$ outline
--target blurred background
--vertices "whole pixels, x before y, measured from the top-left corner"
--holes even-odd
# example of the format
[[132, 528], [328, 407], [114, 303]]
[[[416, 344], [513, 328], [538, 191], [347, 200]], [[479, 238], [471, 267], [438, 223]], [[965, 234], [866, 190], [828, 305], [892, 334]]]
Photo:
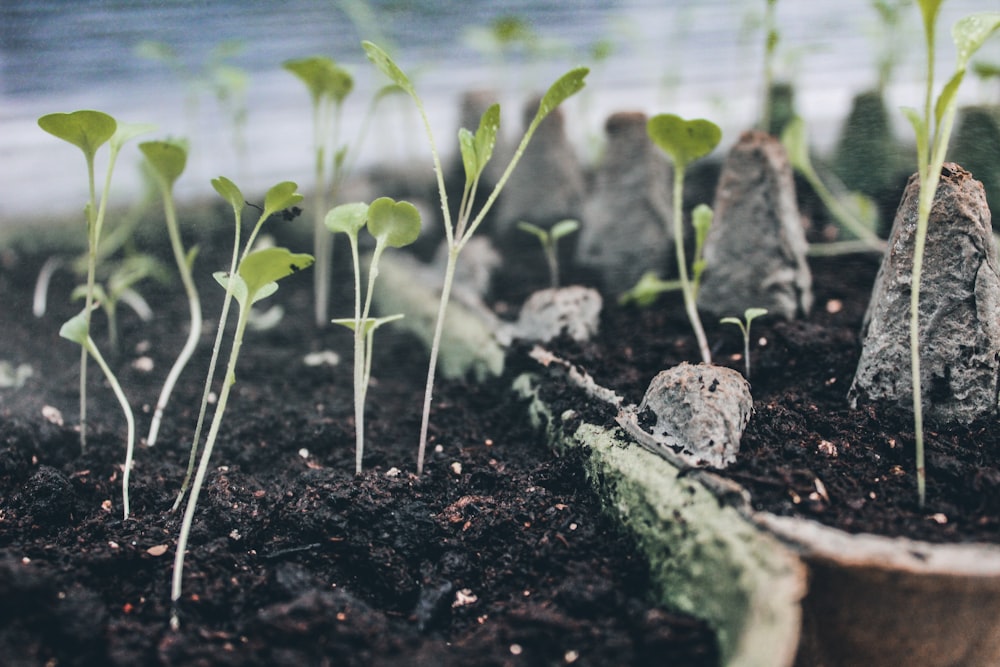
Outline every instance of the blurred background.
[[[81, 211], [87, 193], [81, 152], [38, 129], [38, 116], [87, 108], [108, 112], [121, 121], [156, 123], [158, 131], [142, 138], [186, 138], [191, 142], [189, 165], [176, 190], [183, 199], [215, 196], [208, 180], [225, 174], [249, 193], [261, 192], [280, 180], [296, 180], [305, 190], [312, 181], [312, 122], [309, 96], [302, 82], [280, 67], [286, 59], [326, 55], [353, 73], [355, 88], [344, 104], [344, 137], [348, 141], [361, 125], [374, 91], [388, 82], [366, 60], [358, 42], [367, 38], [383, 46], [412, 78], [427, 107], [444, 158], [455, 152], [460, 96], [469, 89], [494, 89], [502, 103], [505, 136], [519, 136], [522, 103], [573, 65], [591, 66], [587, 89], [566, 105], [567, 129], [583, 161], [593, 163], [600, 155], [604, 120], [612, 111], [629, 110], [709, 118], [724, 127], [722, 151], [761, 116], [766, 0], [259, 0], [255, 1], [7, 0], [0, 7], [0, 227]], [[913, 0], [785, 0], [776, 4], [775, 80], [793, 84], [795, 111], [805, 119], [815, 151], [830, 151], [855, 94], [882, 86], [897, 136], [908, 141], [911, 133], [897, 107], [922, 105], [925, 56], [918, 10]], [[410, 99], [397, 95], [382, 101], [357, 166], [415, 163], [429, 170], [427, 142]], [[953, 72], [955, 56], [948, 30], [957, 19], [973, 12], [999, 9], [995, 0], [947, 0], [939, 17], [938, 85]], [[112, 203], [125, 204], [142, 192], [138, 153], [134, 140], [123, 152], [115, 173]], [[960, 104], [1000, 103], [999, 80], [969, 76], [961, 89]], [[1000, 40], [993, 39], [979, 54], [977, 61], [1000, 64]]]

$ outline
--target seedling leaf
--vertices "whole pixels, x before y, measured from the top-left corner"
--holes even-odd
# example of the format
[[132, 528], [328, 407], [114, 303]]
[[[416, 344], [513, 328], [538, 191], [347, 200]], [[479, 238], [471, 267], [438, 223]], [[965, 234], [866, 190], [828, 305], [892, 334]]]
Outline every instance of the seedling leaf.
[[[367, 337], [376, 329], [384, 324], [401, 319], [405, 316], [402, 313], [378, 318], [367, 318], [363, 320], [363, 336]], [[353, 318], [339, 318], [331, 320], [331, 323], [343, 326], [353, 331], [356, 329], [356, 320]]]
[[245, 203], [245, 199], [242, 192], [235, 183], [223, 176], [220, 176], [211, 180], [211, 184], [218, 194], [230, 204], [235, 211], [242, 210]]
[[654, 142], [671, 157], [677, 167], [685, 167], [693, 161], [710, 153], [718, 144], [721, 139], [721, 130], [716, 124], [704, 119], [685, 120], [675, 114], [659, 114], [649, 119], [647, 126], [647, 133]]
[[475, 150], [477, 162], [477, 175], [483, 170], [491, 158], [496, 144], [496, 139], [500, 126], [500, 104], [493, 103], [482, 115], [475, 137]]
[[80, 110], [69, 113], [54, 113], [40, 117], [37, 122], [41, 129], [80, 148], [88, 158], [92, 158], [99, 147], [108, 141], [114, 134], [118, 125], [113, 117], [105, 113], [91, 110]]
[[964, 17], [953, 26], [952, 37], [957, 49], [957, 69], [964, 70], [967, 66], [969, 61], [975, 53], [992, 34], [1000, 28], [1000, 12], [984, 12]]
[[965, 69], [958, 70], [943, 88], [936, 101], [934, 110], [936, 126], [940, 127], [942, 119], [954, 99], [960, 85], [964, 78]]
[[363, 41], [362, 46], [369, 60], [398, 86], [412, 97], [416, 97], [416, 92], [410, 80], [404, 72], [400, 69], [386, 52], [380, 47], [369, 41]]
[[300, 59], [286, 61], [283, 65], [284, 69], [288, 70], [304, 82], [315, 102], [325, 96], [331, 97], [339, 105], [353, 89], [353, 79], [347, 71], [337, 65], [330, 58], [322, 56], [313, 56]]
[[421, 220], [419, 212], [413, 204], [405, 201], [397, 202], [387, 196], [374, 200], [368, 210], [368, 228], [372, 235], [380, 242], [390, 247], [400, 248], [413, 243], [419, 235], [421, 227]]
[[574, 219], [566, 219], [555, 223], [550, 229], [549, 234], [553, 242], [555, 242], [564, 237], [578, 230], [580, 225], [578, 221]]
[[266, 286], [312, 265], [314, 260], [313, 256], [303, 253], [297, 254], [291, 253], [287, 248], [272, 247], [250, 253], [240, 264], [238, 272], [246, 284], [247, 294], [252, 303], [264, 297], [256, 294]]
[[290, 181], [286, 181], [278, 184], [269, 189], [265, 196], [265, 211], [272, 213], [288, 208], [297, 204], [302, 201], [303, 196], [296, 191], [298, 187], [296, 183]]
[[178, 143], [167, 141], [142, 142], [139, 147], [154, 171], [171, 187], [183, 171], [186, 165], [187, 153], [186, 149]]
[[331, 233], [343, 232], [355, 238], [360, 230], [364, 227], [368, 219], [369, 205], [362, 202], [341, 204], [332, 209], [326, 214], [324, 224]]
[[460, 128], [458, 133], [459, 147], [465, 173], [466, 183], [472, 183], [478, 171], [478, 162], [476, 154], [475, 137], [472, 132], [465, 128]]
[[136, 136], [154, 131], [158, 127], [154, 124], [140, 123], [117, 123], [117, 128], [110, 140], [110, 145], [113, 150], [120, 150], [125, 143]]
[[552, 84], [541, 100], [535, 120], [540, 121], [564, 101], [585, 87], [585, 78], [590, 70], [585, 67], [579, 67], [569, 71]]
[[247, 295], [247, 287], [245, 281], [238, 275], [231, 277], [229, 273], [225, 271], [213, 272], [213, 277], [223, 288], [232, 293], [233, 296], [241, 306], [246, 303]]
[[60, 328], [59, 335], [66, 339], [79, 344], [85, 346], [89, 335], [86, 314], [85, 310], [66, 321]]

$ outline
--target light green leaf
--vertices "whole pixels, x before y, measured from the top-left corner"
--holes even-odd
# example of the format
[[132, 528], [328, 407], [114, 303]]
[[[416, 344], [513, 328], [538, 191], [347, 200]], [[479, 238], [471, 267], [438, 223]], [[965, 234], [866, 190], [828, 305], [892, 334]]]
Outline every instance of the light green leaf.
[[[404, 316], [402, 313], [378, 318], [367, 318], [362, 320], [363, 326], [363, 335], [367, 337], [376, 329], [384, 324], [402, 319]], [[331, 320], [332, 323], [342, 326], [354, 331], [356, 327], [356, 320], [353, 318], [339, 318]]]
[[710, 228], [713, 220], [713, 210], [707, 204], [699, 204], [692, 210], [692, 225], [696, 234], [696, 247], [702, 246]]
[[369, 41], [363, 41], [362, 46], [369, 60], [384, 74], [390, 78], [394, 83], [412, 97], [416, 97], [416, 92], [411, 82], [405, 73], [399, 68], [388, 54], [380, 47]]
[[903, 107], [901, 111], [913, 127], [917, 144], [917, 151], [919, 156], [927, 155], [929, 148], [929, 131], [925, 120], [916, 109], [909, 107]]
[[729, 316], [720, 319], [719, 322], [722, 324], [730, 324], [738, 326], [741, 330], [745, 329], [743, 321], [735, 317]]
[[238, 272], [246, 284], [247, 295], [252, 303], [264, 297], [256, 297], [257, 292], [269, 283], [277, 281], [312, 265], [314, 261], [313, 256], [304, 253], [296, 254], [291, 252], [286, 248], [272, 247], [250, 253], [240, 264]]
[[269, 215], [295, 205], [303, 200], [303, 196], [296, 191], [298, 187], [296, 183], [290, 181], [286, 181], [278, 184], [269, 189], [265, 196], [265, 204], [264, 211]]
[[387, 196], [374, 200], [368, 209], [368, 228], [371, 233], [379, 242], [391, 247], [399, 248], [413, 243], [419, 235], [421, 227], [421, 220], [419, 212], [413, 204], [405, 201], [397, 202]]
[[476, 154], [475, 136], [467, 128], [460, 128], [458, 134], [459, 146], [465, 174], [466, 183], [472, 184], [478, 172], [478, 162]]
[[535, 119], [539, 122], [564, 101], [585, 87], [585, 78], [589, 73], [589, 69], [585, 67], [579, 67], [569, 71], [552, 84], [541, 100]]
[[353, 78], [346, 70], [336, 65], [332, 59], [324, 56], [313, 56], [305, 58], [287, 61], [283, 64], [283, 68], [292, 73], [305, 83], [315, 103], [324, 97], [330, 97], [339, 105], [353, 89]]
[[235, 211], [241, 211], [245, 203], [245, 198], [243, 194], [236, 184], [224, 176], [220, 176], [211, 180], [211, 184], [218, 194], [230, 204]]
[[762, 316], [766, 315], [768, 312], [768, 310], [763, 308], [747, 308], [744, 314], [744, 318], [748, 325], [755, 319]]
[[936, 101], [934, 110], [935, 118], [935, 123], [939, 127], [942, 119], [955, 100], [955, 96], [964, 78], [965, 69], [956, 72], [953, 76], [943, 88]]
[[918, 0], [918, 2], [922, 16], [927, 43], [932, 46], [934, 39], [935, 27], [939, 10], [944, 0]]
[[139, 147], [156, 174], [166, 182], [171, 187], [183, 171], [186, 165], [187, 153], [186, 148], [177, 142], [165, 141], [142, 142]]
[[538, 238], [543, 245], [547, 245], [549, 238], [549, 232], [546, 230], [529, 222], [523, 221], [517, 222], [517, 227], [521, 230], [531, 234]]
[[368, 217], [369, 205], [362, 202], [338, 205], [326, 214], [324, 224], [331, 233], [341, 232], [356, 238], [359, 231], [365, 226]]
[[572, 219], [566, 219], [555, 223], [550, 229], [549, 234], [554, 242], [570, 234], [575, 232], [579, 229], [580, 225], [579, 221]]
[[675, 114], [659, 114], [649, 119], [647, 126], [647, 133], [654, 142], [671, 157], [677, 167], [684, 168], [691, 162], [710, 153], [718, 144], [721, 139], [721, 130], [716, 124], [704, 119], [685, 120]]
[[136, 136], [154, 131], [158, 128], [155, 124], [141, 123], [126, 123], [122, 122], [117, 124], [117, 128], [110, 140], [110, 145], [113, 150], [120, 150], [125, 143]]
[[86, 345], [89, 336], [85, 311], [83, 311], [67, 321], [61, 327], [59, 333], [61, 337], [84, 346]]
[[964, 17], [955, 24], [952, 29], [952, 37], [957, 50], [957, 69], [964, 70], [972, 57], [989, 37], [1000, 28], [1000, 12], [983, 12]]
[[223, 288], [232, 293], [233, 297], [244, 307], [247, 299], [247, 287], [245, 281], [238, 275], [231, 277], [229, 273], [225, 271], [213, 272], [213, 277]]
[[474, 142], [477, 165], [476, 176], [480, 174], [491, 158], [493, 154], [500, 125], [500, 105], [495, 103], [488, 108], [483, 114], [476, 132]]
[[91, 110], [80, 110], [69, 113], [54, 113], [40, 117], [37, 122], [41, 129], [80, 148], [88, 159], [92, 159], [99, 147], [111, 139], [117, 129], [117, 123], [113, 117], [105, 113]]
[[812, 169], [805, 123], [801, 117], [795, 115], [786, 125], [781, 134], [781, 141], [788, 155], [789, 161], [793, 169], [805, 173], [811, 173]]

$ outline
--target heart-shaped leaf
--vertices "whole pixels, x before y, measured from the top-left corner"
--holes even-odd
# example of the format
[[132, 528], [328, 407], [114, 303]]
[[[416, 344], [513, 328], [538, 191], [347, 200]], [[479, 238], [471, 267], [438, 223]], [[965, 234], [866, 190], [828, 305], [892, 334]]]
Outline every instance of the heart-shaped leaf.
[[99, 147], [111, 139], [117, 128], [117, 123], [113, 117], [105, 113], [91, 110], [80, 110], [69, 113], [54, 113], [40, 117], [37, 122], [40, 128], [53, 135], [77, 146], [83, 151], [88, 160], [92, 159]]
[[369, 205], [361, 202], [338, 205], [325, 215], [324, 223], [328, 230], [333, 233], [341, 232], [356, 238], [358, 233], [365, 225], [368, 217]]
[[286, 181], [278, 184], [269, 189], [265, 196], [265, 201], [264, 214], [269, 215], [293, 206], [297, 204], [303, 200], [303, 196], [296, 191], [298, 187], [296, 183], [290, 181]]
[[419, 212], [413, 204], [405, 201], [397, 202], [387, 196], [374, 200], [368, 209], [368, 229], [379, 243], [389, 247], [400, 248], [413, 243], [419, 235], [421, 227], [421, 218]]
[[650, 118], [647, 124], [647, 133], [656, 144], [669, 155], [678, 168], [684, 168], [691, 162], [710, 153], [718, 144], [721, 139], [721, 130], [716, 124], [704, 119], [685, 120], [675, 114], [661, 114]]
[[186, 166], [187, 152], [186, 148], [177, 142], [165, 141], [154, 141], [150, 142], [143, 142], [138, 146], [155, 172], [168, 186], [172, 186]]

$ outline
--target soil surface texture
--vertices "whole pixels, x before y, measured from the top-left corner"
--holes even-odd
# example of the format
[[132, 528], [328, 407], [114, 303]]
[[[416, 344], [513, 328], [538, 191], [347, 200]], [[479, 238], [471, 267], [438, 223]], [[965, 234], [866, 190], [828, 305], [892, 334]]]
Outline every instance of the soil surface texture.
[[[481, 385], [439, 381], [435, 394], [429, 462], [422, 478], [413, 472], [427, 353], [415, 339], [380, 329], [368, 403], [368, 443], [363, 474], [355, 477], [351, 335], [339, 327], [318, 330], [311, 322], [311, 275], [292, 276], [263, 306], [282, 304], [285, 315], [277, 329], [247, 332], [233, 392], [196, 516], [187, 555], [179, 632], [168, 629], [171, 568], [181, 516], [170, 511], [184, 473], [222, 291], [208, 276], [228, 264], [229, 240], [194, 229], [203, 247], [196, 264], [206, 320], [204, 341], [177, 386], [156, 447], [137, 446], [131, 489], [132, 516], [123, 522], [121, 488], [126, 429], [121, 411], [96, 365], [90, 364], [89, 439], [82, 452], [77, 432], [79, 347], [58, 337], [58, 327], [80, 307], [66, 299], [75, 279], [60, 272], [51, 286], [49, 312], [40, 320], [31, 316], [32, 285], [45, 257], [9, 249], [0, 256], [0, 294], [5, 312], [0, 359], [30, 366], [32, 374], [22, 387], [0, 389], [0, 662], [7, 665], [717, 665], [715, 635], [702, 623], [651, 603], [647, 563], [601, 511], [576, 459], [556, 456], [528, 425], [525, 407], [508, 395], [509, 377]], [[94, 338], [107, 354], [136, 410], [139, 435], [144, 437], [161, 382], [187, 334], [187, 307], [178, 285], [174, 291], [146, 291], [157, 315], [149, 324], [121, 307], [121, 352], [107, 351], [104, 317], [95, 315]], [[809, 365], [852, 350], [849, 334], [812, 334], [808, 324], [767, 330], [771, 349], [788, 352], [756, 361], [763, 378], [774, 377], [794, 350], [814, 355]], [[806, 409], [804, 390], [791, 409], [778, 402], [775, 376], [759, 408], [748, 450], [756, 451], [785, 415]], [[340, 244], [333, 317], [351, 313], [349, 263]], [[639, 360], [608, 321], [619, 362], [638, 361], [643, 375], [671, 362], [654, 351]], [[677, 327], [656, 337], [675, 356], [687, 356], [686, 339]], [[339, 356], [339, 364], [308, 366], [303, 356], [326, 350]], [[901, 437], [891, 459], [908, 471], [907, 440]], [[793, 466], [795, 489], [812, 481]], [[941, 464], [932, 462], [934, 503]], [[658, 307], [640, 315], [643, 319], [669, 316]], [[285, 241], [295, 252], [309, 248], [302, 239]], [[828, 342], [837, 347], [831, 354], [817, 349]]]

